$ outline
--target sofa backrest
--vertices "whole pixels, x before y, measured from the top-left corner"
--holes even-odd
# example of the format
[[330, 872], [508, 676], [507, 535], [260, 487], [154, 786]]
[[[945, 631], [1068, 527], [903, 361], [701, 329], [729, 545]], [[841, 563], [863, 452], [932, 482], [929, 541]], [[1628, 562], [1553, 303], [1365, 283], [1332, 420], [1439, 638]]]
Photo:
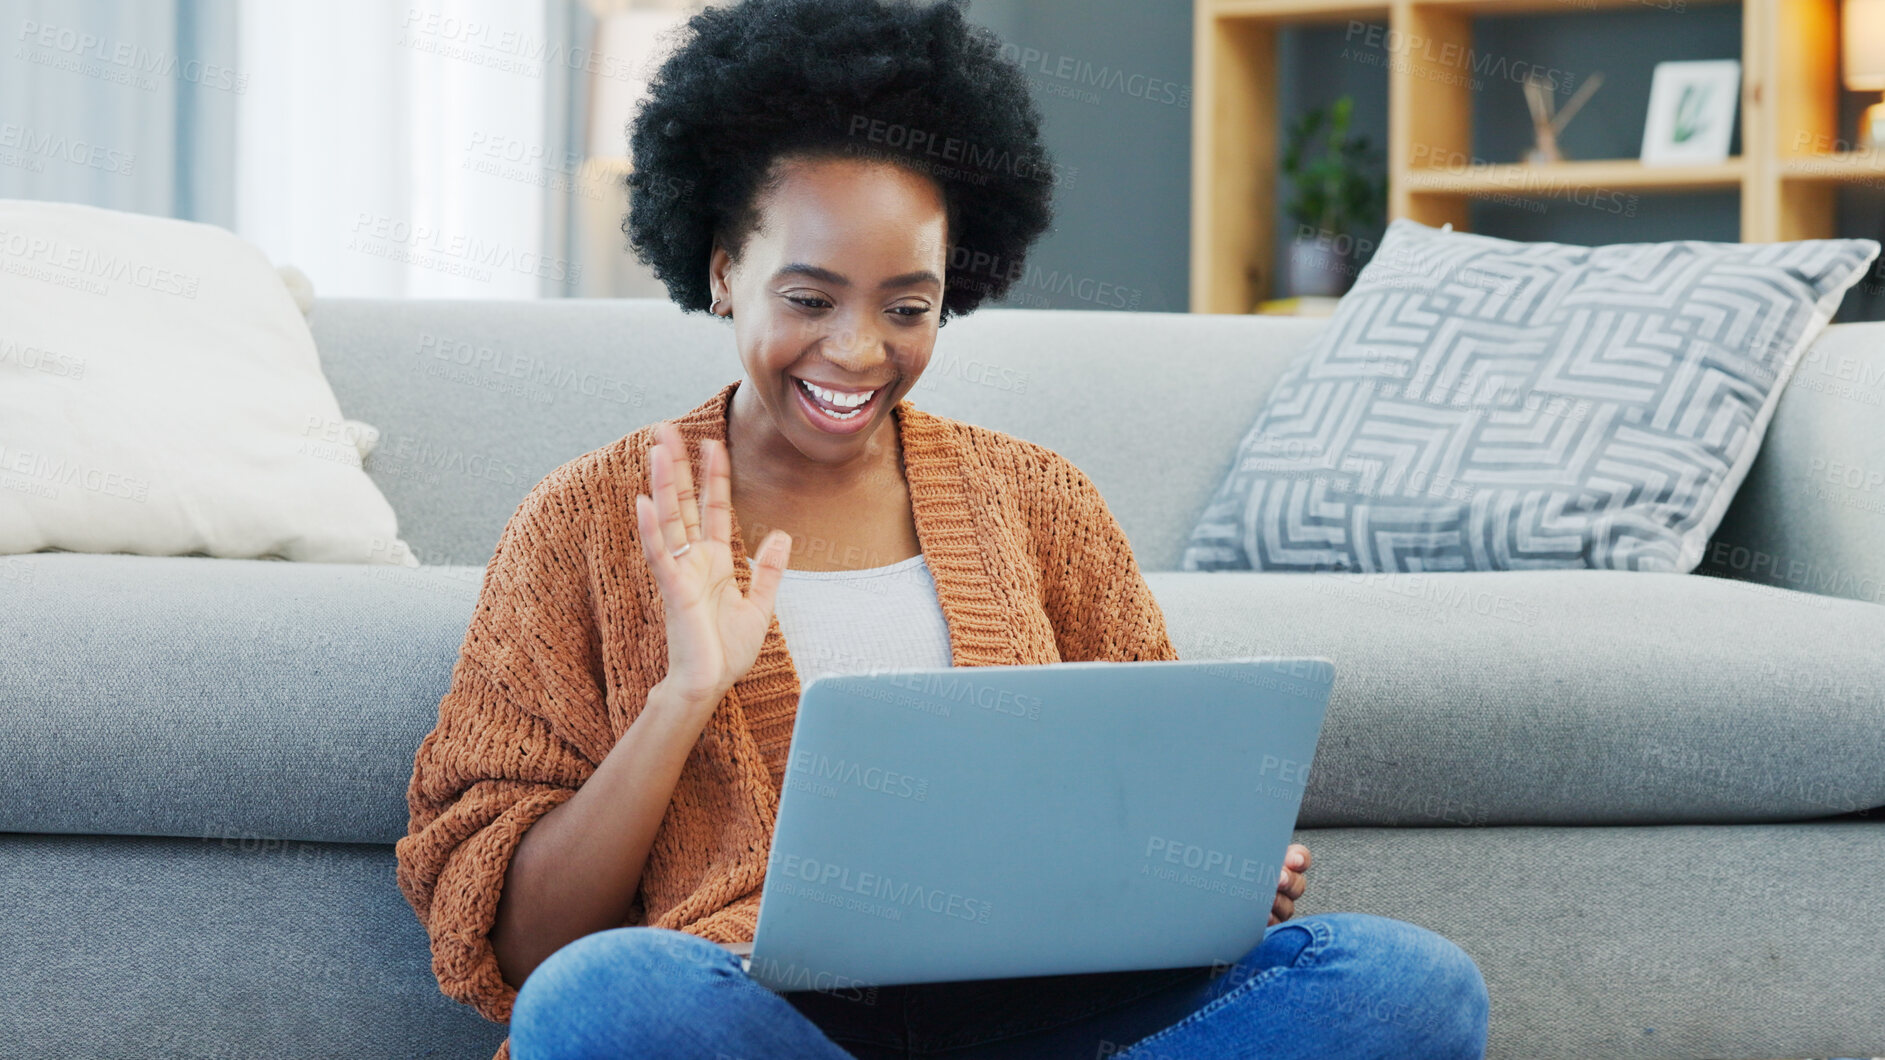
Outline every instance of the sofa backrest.
[[1785, 388], [1758, 457], [1703, 557], [1702, 572], [1823, 594], [1885, 603], [1885, 322], [1831, 325], [1805, 354]]
[[[523, 302], [321, 300], [311, 319], [323, 364], [345, 415], [379, 427], [383, 435], [365, 465], [399, 515], [401, 533], [425, 563], [485, 564], [505, 523], [529, 489], [556, 466], [646, 424], [685, 412], [743, 373], [728, 324], [656, 299]], [[1054, 449], [1083, 469], [1102, 492], [1148, 570], [1174, 568], [1188, 534], [1275, 378], [1321, 325], [1315, 321], [1168, 314], [986, 309], [944, 326], [933, 359], [909, 399], [919, 408], [1011, 433]]]
[[[311, 320], [327, 373], [344, 412], [383, 431], [366, 466], [399, 514], [402, 535], [426, 563], [484, 564], [521, 497], [551, 469], [646, 424], [685, 412], [742, 373], [727, 322], [679, 311], [662, 299], [547, 301], [321, 300]], [[945, 326], [930, 365], [910, 398], [920, 408], [1010, 433], [1058, 451], [1084, 470], [1100, 489], [1147, 570], [1175, 569], [1190, 529], [1223, 476], [1271, 386], [1325, 323], [1318, 320], [1246, 316], [986, 309]], [[1885, 324], [1833, 326], [1816, 345], [1785, 394], [1763, 451], [1707, 556], [1710, 572], [1848, 596], [1885, 595], [1885, 479], [1885, 395]]]

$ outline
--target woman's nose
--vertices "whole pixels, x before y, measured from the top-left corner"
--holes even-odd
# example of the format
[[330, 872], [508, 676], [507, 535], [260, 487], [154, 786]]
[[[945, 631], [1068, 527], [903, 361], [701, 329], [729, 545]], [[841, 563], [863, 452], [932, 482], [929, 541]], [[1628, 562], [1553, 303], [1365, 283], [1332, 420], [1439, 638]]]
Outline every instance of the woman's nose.
[[826, 357], [848, 371], [863, 373], [885, 362], [890, 357], [883, 334], [871, 325], [852, 323], [842, 325], [827, 335], [824, 344]]

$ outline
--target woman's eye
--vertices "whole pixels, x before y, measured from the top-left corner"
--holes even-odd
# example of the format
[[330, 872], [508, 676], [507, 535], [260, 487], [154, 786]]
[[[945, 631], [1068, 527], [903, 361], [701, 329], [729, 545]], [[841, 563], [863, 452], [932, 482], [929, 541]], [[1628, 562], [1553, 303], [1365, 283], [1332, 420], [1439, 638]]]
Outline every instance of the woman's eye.
[[924, 306], [912, 306], [907, 305], [892, 307], [892, 312], [902, 317], [913, 318], [925, 315], [930, 310]]
[[807, 308], [827, 308], [830, 304], [825, 299], [809, 296], [787, 296], [788, 300]]

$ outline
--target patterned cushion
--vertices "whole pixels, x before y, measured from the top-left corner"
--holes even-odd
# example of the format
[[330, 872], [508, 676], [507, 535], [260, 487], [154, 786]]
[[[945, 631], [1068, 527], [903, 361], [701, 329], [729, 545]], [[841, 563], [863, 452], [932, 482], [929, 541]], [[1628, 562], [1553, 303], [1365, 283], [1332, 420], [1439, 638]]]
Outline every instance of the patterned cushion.
[[1692, 571], [1755, 455], [1781, 390], [1797, 362], [1880, 249], [1872, 240], [1824, 240], [1774, 244], [1663, 243], [1591, 247], [1510, 242], [1397, 220], [1329, 324], [1275, 387], [1191, 536], [1180, 566], [1185, 570], [1408, 571], [1573, 568]]

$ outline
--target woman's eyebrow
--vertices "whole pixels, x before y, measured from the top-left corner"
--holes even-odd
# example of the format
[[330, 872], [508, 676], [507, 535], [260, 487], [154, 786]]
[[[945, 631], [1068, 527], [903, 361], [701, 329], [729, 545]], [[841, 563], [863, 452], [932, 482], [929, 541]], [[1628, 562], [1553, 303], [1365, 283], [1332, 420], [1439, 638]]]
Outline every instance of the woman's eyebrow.
[[848, 278], [829, 269], [802, 263], [791, 263], [781, 267], [774, 275], [776, 280], [791, 275], [798, 275], [836, 286], [851, 286]]
[[942, 281], [934, 272], [927, 270], [919, 270], [886, 279], [879, 287], [884, 288], [904, 287], [926, 282], [941, 285]]
[[[790, 263], [778, 269], [773, 278], [778, 279], [791, 275], [802, 276], [835, 286], [848, 287], [852, 284], [847, 277], [830, 269], [803, 263]], [[879, 285], [881, 289], [903, 287], [925, 282], [939, 284], [943, 281], [931, 270], [919, 270], [888, 278]]]

